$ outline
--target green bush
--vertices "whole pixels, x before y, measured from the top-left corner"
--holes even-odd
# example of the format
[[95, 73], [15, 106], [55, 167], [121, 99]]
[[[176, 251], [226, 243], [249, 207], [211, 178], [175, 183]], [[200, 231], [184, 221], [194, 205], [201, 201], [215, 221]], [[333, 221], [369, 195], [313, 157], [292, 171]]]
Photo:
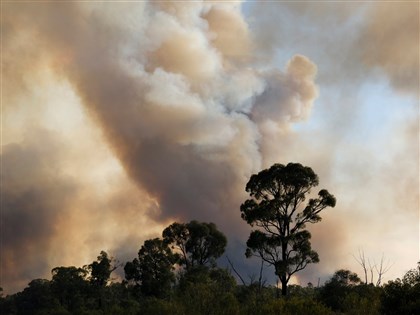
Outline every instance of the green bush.
[[218, 268], [210, 269], [201, 267], [191, 270], [187, 273], [182, 275], [178, 289], [177, 300], [182, 305], [187, 312], [186, 314], [204, 314], [208, 315], [239, 314], [239, 304], [235, 297], [234, 293], [236, 285], [235, 281], [231, 275], [226, 270]]
[[140, 308], [139, 315], [180, 315], [185, 314], [183, 307], [176, 302], [177, 301], [172, 301], [160, 299], [155, 297], [150, 297], [142, 301]]
[[334, 314], [330, 309], [315, 300], [308, 298], [297, 297], [274, 299], [269, 303], [262, 305], [261, 314], [265, 314], [269, 315], [273, 314], [292, 315], [305, 315], [309, 314], [316, 315], [330, 315]]

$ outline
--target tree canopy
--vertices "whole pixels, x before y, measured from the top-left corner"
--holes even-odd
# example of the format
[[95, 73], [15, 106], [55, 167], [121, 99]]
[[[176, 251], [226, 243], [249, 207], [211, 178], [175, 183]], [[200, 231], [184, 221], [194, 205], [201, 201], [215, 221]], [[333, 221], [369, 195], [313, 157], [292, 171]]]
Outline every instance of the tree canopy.
[[175, 262], [177, 261], [178, 257], [174, 255], [166, 243], [162, 240], [158, 238], [149, 240], [146, 240], [138, 253], [138, 258], [136, 258], [131, 262], [127, 262], [124, 268], [126, 279], [134, 281], [138, 285], [139, 285], [143, 294], [159, 297], [167, 296], [172, 283], [175, 281], [175, 276], [173, 272]]
[[[194, 314], [201, 315], [245, 314], [262, 315], [282, 314], [287, 315], [303, 315], [310, 314], [317, 315], [390, 314], [395, 315], [420, 314], [420, 265], [406, 273], [402, 278], [391, 281], [381, 287], [362, 283], [358, 275], [351, 271], [343, 269], [337, 270], [325, 284], [316, 287], [311, 284], [305, 287], [298, 285], [290, 285], [289, 296], [285, 298], [276, 298], [277, 288], [271, 285], [253, 283], [241, 285], [236, 283], [229, 270], [214, 266], [198, 265], [186, 272], [181, 268], [170, 271], [177, 276], [174, 282], [168, 282], [168, 277], [143, 278], [139, 271], [152, 274], [161, 267], [159, 257], [172, 253], [162, 239], [146, 240], [141, 250], [141, 254], [136, 260], [144, 263], [144, 269], [134, 270], [125, 269], [127, 273], [132, 272], [132, 280], [119, 282], [111, 280], [104, 286], [99, 286], [93, 279], [86, 267], [80, 268], [72, 266], [53, 268], [53, 280], [39, 279], [32, 280], [23, 291], [4, 297], [0, 288], [0, 313], [6, 315], [80, 314], [89, 315], [153, 315], [157, 314], [168, 315]], [[131, 262], [125, 266], [134, 266]], [[99, 258], [96, 262], [103, 260]]]
[[319, 182], [318, 177], [310, 167], [305, 167], [298, 163], [290, 163], [286, 165], [275, 164], [268, 169], [263, 170], [256, 174], [252, 175], [246, 186], [246, 190], [251, 197], [242, 204], [240, 209], [242, 218], [249, 224], [258, 228], [252, 231], [247, 242], [246, 257], [257, 256], [275, 268], [275, 273], [281, 281], [283, 295], [287, 295], [287, 284], [293, 274], [303, 269], [310, 263], [317, 263], [319, 259], [318, 255], [311, 247], [310, 239], [311, 235], [305, 228], [307, 223], [315, 223], [321, 220], [319, 213], [327, 207], [334, 207], [336, 203], [336, 198], [324, 189], [320, 190], [317, 197], [310, 199], [305, 205], [304, 203], [312, 188], [316, 187]]
[[404, 275], [402, 279], [397, 278], [396, 280], [390, 281], [383, 287], [382, 302], [382, 313], [388, 315], [416, 314], [420, 314], [420, 262], [418, 262], [416, 268], [410, 270]]
[[217, 229], [216, 225], [213, 223], [199, 222], [194, 220], [188, 223], [178, 223], [176, 222], [167, 227], [162, 234], [164, 241], [171, 246], [171, 248], [179, 254], [179, 264], [188, 270], [197, 266], [212, 266], [215, 264], [215, 260], [224, 253], [227, 242], [225, 235]]
[[105, 251], [101, 251], [99, 257], [98, 255], [97, 260], [85, 267], [90, 273], [90, 281], [91, 283], [101, 287], [106, 286], [110, 278], [111, 273], [118, 267], [113, 264], [114, 259], [108, 255]]

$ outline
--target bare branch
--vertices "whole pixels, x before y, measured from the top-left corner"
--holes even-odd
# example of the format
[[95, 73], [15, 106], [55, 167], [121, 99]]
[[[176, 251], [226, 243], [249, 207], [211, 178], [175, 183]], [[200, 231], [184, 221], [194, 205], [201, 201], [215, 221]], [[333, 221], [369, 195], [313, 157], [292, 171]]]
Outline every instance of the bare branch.
[[234, 272], [239, 278], [243, 284], [245, 287], [246, 285], [246, 284], [242, 277], [239, 273], [235, 268], [233, 264], [227, 255], [226, 256], [226, 257], [230, 266]]
[[366, 259], [365, 258], [364, 251], [359, 248], [358, 252], [359, 256], [357, 257], [356, 257], [353, 255], [352, 254], [353, 257], [359, 264], [363, 269], [365, 277], [365, 284], [369, 283], [368, 282], [367, 273]]
[[373, 267], [369, 259], [368, 260], [369, 269], [371, 277], [370, 280], [370, 284], [373, 284], [373, 276], [374, 278], [373, 271], [375, 267], [376, 269], [376, 264], [374, 264]]
[[383, 254], [380, 261], [379, 268], [376, 265], [375, 268], [377, 272], [378, 276], [378, 278], [376, 284], [376, 286], [380, 286], [384, 274], [389, 271], [393, 264], [391, 264], [390, 266], [389, 261], [384, 265], [384, 254]]
[[365, 284], [368, 284], [368, 271], [370, 274], [370, 283], [373, 284], [375, 276], [374, 275], [374, 271], [376, 271], [377, 279], [375, 286], [380, 286], [381, 283], [383, 279], [384, 274], [389, 271], [393, 264], [390, 265], [389, 261], [385, 262], [384, 259], [384, 255], [382, 255], [379, 265], [374, 260], [372, 264], [370, 260], [371, 259], [367, 259], [367, 264], [364, 252], [364, 251], [359, 249], [358, 257], [352, 255], [353, 257], [363, 269], [365, 277]]

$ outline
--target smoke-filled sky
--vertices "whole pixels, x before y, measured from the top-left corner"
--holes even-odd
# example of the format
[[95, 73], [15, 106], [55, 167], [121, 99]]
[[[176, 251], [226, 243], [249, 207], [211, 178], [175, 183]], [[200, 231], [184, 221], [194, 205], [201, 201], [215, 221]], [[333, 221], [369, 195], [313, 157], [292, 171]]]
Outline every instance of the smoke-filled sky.
[[[36, 2], [2, 1], [1, 30], [2, 39], [1, 228], [1, 285], [7, 294], [22, 290], [33, 278], [50, 278], [50, 269], [59, 266], [81, 266], [92, 262], [102, 249], [123, 262], [133, 259], [145, 239], [159, 236], [163, 228], [175, 220], [185, 222], [194, 219], [214, 222], [229, 238], [228, 255], [245, 279], [258, 272], [258, 261], [244, 257], [245, 243], [251, 228], [240, 218], [239, 206], [247, 197], [243, 188], [251, 175], [276, 163], [298, 162], [313, 168], [320, 178], [320, 188], [326, 188], [337, 197], [337, 206], [324, 212], [322, 222], [311, 226], [313, 248], [320, 253], [320, 263], [309, 267], [292, 281], [299, 283], [325, 281], [336, 269], [347, 268], [362, 274], [353, 256], [362, 250], [370, 261], [379, 262], [382, 254], [392, 267], [385, 278], [399, 277], [419, 261], [419, 3], [415, 1], [381, 2], [276, 2], [172, 1]], [[271, 270], [265, 275], [270, 282]]]

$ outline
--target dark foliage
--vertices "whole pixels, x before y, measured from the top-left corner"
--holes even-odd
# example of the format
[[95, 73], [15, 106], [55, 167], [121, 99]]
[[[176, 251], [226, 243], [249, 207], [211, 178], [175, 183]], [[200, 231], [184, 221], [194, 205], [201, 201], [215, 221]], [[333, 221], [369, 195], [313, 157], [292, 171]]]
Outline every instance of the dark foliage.
[[117, 268], [114, 264], [114, 259], [109, 257], [107, 253], [102, 250], [100, 254], [96, 259], [98, 260], [93, 262], [85, 268], [90, 272], [90, 282], [98, 287], [102, 287], [106, 286], [110, 278], [111, 273]]
[[219, 231], [214, 223], [199, 222], [194, 220], [188, 223], [173, 223], [163, 231], [162, 235], [165, 242], [170, 245], [173, 250], [179, 255], [179, 259], [178, 263], [183, 266], [188, 270], [197, 266], [214, 266], [217, 258], [218, 258], [224, 253], [227, 242], [225, 235]]
[[275, 272], [282, 284], [282, 295], [287, 295], [287, 285], [292, 275], [305, 268], [308, 264], [319, 262], [318, 254], [312, 249], [310, 241], [311, 235], [305, 228], [307, 223], [315, 223], [321, 220], [319, 213], [327, 207], [335, 207], [336, 199], [326, 190], [320, 190], [317, 198], [310, 199], [305, 205], [304, 203], [312, 188], [318, 185], [318, 177], [311, 168], [303, 166], [297, 163], [290, 163], [285, 166], [281, 164], [275, 164], [271, 167], [256, 174], [252, 175], [246, 186], [246, 190], [251, 198], [245, 201], [241, 206], [241, 216], [248, 224], [259, 228], [252, 231], [247, 242], [246, 257], [257, 256], [270, 265], [274, 266]]
[[153, 296], [161, 298], [169, 295], [170, 289], [172, 284], [175, 280], [175, 276], [173, 272], [174, 267], [173, 266], [178, 259], [176, 255], [174, 255], [166, 243], [162, 239], [154, 238], [156, 239], [146, 240], [138, 253], [138, 258], [136, 258], [131, 262], [127, 262], [124, 268], [126, 280], [132, 281], [138, 286], [139, 286], [142, 293], [147, 296]]
[[288, 296], [277, 298], [277, 287], [262, 285], [261, 281], [239, 286], [228, 270], [217, 267], [216, 262], [209, 264], [201, 264], [196, 261], [188, 268], [181, 268], [174, 274], [174, 265], [179, 262], [179, 256], [173, 253], [167, 242], [160, 239], [152, 239], [146, 241], [139, 251], [138, 257], [125, 265], [126, 277], [128, 281], [111, 282], [111, 273], [115, 268], [107, 253], [101, 252], [96, 261], [82, 268], [74, 267], [59, 267], [52, 269], [52, 280], [38, 279], [32, 280], [23, 291], [5, 297], [0, 289], [0, 313], [6, 315], [151, 315], [159, 314], [164, 315], [237, 315], [241, 314], [258, 315], [282, 314], [287, 315], [335, 315], [384, 314], [409, 315], [420, 314], [420, 265], [406, 273], [403, 278], [390, 281], [382, 287], [361, 283], [359, 276], [348, 270], [338, 270], [323, 286], [316, 288], [310, 284], [306, 287], [290, 284]]
[[383, 288], [383, 292], [381, 296], [382, 307], [381, 308], [382, 313], [386, 315], [390, 314], [401, 315], [409, 315], [420, 314], [420, 262], [419, 262], [416, 269], [413, 269], [407, 272], [402, 279], [397, 279], [393, 281], [389, 281]]
[[319, 300], [334, 311], [347, 314], [379, 314], [378, 311], [380, 303], [379, 298], [381, 289], [372, 285], [367, 285], [362, 283], [358, 275], [348, 270], [340, 270], [336, 271], [331, 279], [325, 283], [325, 285], [318, 290], [318, 294]]

